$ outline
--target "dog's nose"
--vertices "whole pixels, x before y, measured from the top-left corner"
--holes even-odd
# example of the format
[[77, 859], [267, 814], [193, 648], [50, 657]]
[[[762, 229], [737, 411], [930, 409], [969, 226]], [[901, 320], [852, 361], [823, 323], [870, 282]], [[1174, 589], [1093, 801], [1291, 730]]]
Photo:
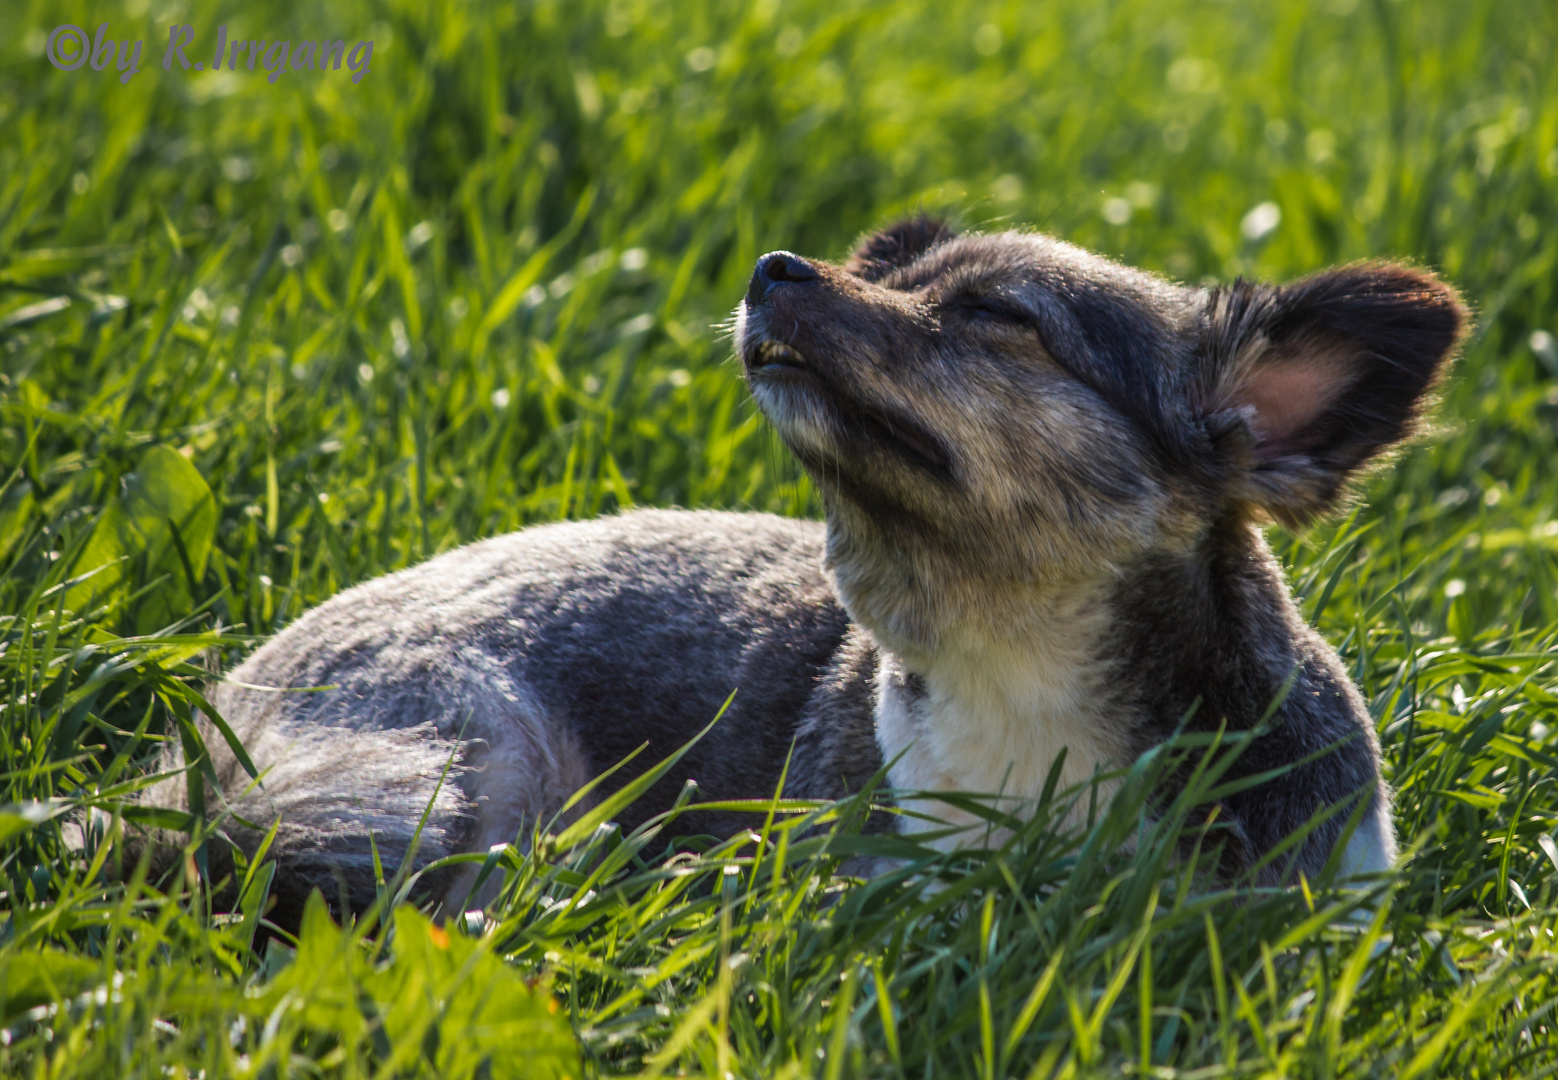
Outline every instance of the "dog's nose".
[[817, 272], [805, 259], [785, 251], [775, 251], [764, 255], [757, 261], [747, 295], [747, 303], [754, 306], [763, 303], [774, 288], [785, 283], [803, 283], [817, 280]]

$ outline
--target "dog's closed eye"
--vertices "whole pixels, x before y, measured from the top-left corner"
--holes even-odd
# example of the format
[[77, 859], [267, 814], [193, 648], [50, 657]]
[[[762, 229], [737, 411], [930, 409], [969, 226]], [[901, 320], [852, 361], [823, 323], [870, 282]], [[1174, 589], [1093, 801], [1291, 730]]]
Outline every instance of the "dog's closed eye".
[[1032, 326], [1031, 317], [1019, 308], [998, 297], [984, 296], [967, 296], [955, 298], [947, 307], [962, 318], [975, 322], [1000, 323], [1017, 327], [1027, 328]]

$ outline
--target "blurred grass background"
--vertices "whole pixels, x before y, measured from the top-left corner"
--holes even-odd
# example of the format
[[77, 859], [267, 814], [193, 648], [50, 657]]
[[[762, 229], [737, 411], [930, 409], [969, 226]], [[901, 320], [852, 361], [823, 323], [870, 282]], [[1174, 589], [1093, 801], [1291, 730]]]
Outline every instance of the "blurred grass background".
[[[625, 902], [623, 924], [515, 954], [531, 977], [549, 972], [592, 1069], [867, 1075], [1219, 1068], [1201, 1075], [1527, 1075], [1552, 1072], [1554, 793], [1558, 364], [1558, 11], [1551, 4], [1372, 0], [1264, 4], [1060, 0], [1051, 4], [593, 2], [69, 3], [11, 0], [0, 55], [0, 662], [7, 809], [0, 845], [10, 916], [0, 934], [0, 980], [86, 958], [101, 977], [5, 995], [0, 1062], [26, 1075], [284, 1069], [416, 1069], [360, 1032], [257, 1042], [264, 1015], [220, 1048], [204, 1037], [245, 1016], [239, 986], [275, 975], [183, 894], [105, 884], [64, 843], [65, 809], [114, 801], [158, 737], [178, 737], [205, 661], [224, 663], [336, 590], [467, 541], [540, 521], [648, 504], [820, 512], [810, 487], [748, 402], [719, 325], [740, 298], [755, 256], [775, 248], [838, 259], [862, 231], [924, 208], [971, 228], [1034, 227], [1187, 282], [1245, 274], [1282, 280], [1356, 257], [1396, 256], [1434, 267], [1466, 292], [1479, 324], [1446, 390], [1437, 433], [1369, 482], [1364, 510], [1302, 539], [1272, 533], [1310, 613], [1356, 671], [1383, 729], [1404, 838], [1420, 846], [1375, 937], [1275, 926], [1226, 985], [1217, 944], [1204, 939], [1195, 965], [1155, 976], [1127, 946], [1147, 900], [1059, 952], [1007, 875], [966, 878], [987, 914], [895, 898], [873, 931], [829, 937], [802, 972], [783, 951], [747, 1003], [723, 962], [792, 901], [788, 891], [719, 920], [692, 898], [670, 929]], [[163, 71], [169, 24], [194, 27], [186, 55], [209, 66], [219, 24], [242, 38], [373, 40], [371, 73]], [[110, 40], [144, 40], [140, 73], [54, 70], [42, 56], [49, 30], [108, 22]], [[680, 956], [653, 996], [607, 944], [631, 925], [643, 950]], [[116, 972], [145, 988], [120, 1008], [70, 997]], [[1065, 955], [1052, 991], [1000, 1055], [1045, 964]], [[943, 919], [948, 943], [906, 960], [904, 939], [938, 940], [923, 920]], [[539, 899], [516, 884], [507, 917], [524, 922]], [[734, 854], [714, 851], [695, 873], [720, 881]], [[900, 1035], [874, 1002], [900, 1001]], [[999, 925], [1028, 938], [994, 949]]]

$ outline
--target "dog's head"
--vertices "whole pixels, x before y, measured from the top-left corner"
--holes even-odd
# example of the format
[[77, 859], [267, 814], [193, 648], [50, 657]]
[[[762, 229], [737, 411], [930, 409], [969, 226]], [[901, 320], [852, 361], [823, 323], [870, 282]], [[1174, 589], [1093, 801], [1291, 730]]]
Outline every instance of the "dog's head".
[[[957, 235], [937, 221], [919, 218], [871, 236], [842, 267], [776, 251], [760, 258], [737, 316], [737, 347], [753, 397], [824, 494], [830, 526], [830, 560], [852, 611], [879, 632], [885, 620], [910, 637], [934, 634], [928, 606], [1099, 574], [1153, 549], [1191, 547], [1219, 520], [1262, 513], [1294, 525], [1334, 505], [1349, 479], [1382, 451], [1408, 436], [1467, 319], [1455, 291], [1425, 272], [1391, 264], [1359, 264], [1279, 287], [1241, 282], [1210, 290], [1183, 287], [1036, 234]], [[919, 589], [927, 611], [890, 616], [884, 606]]]

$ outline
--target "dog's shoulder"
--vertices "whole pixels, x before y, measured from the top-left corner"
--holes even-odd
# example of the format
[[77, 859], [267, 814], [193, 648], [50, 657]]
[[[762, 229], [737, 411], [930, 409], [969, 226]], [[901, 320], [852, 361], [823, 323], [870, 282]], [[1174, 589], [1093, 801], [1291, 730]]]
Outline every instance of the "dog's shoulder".
[[852, 624], [821, 676], [803, 712], [797, 732], [785, 790], [786, 796], [800, 798], [840, 798], [861, 791], [882, 767], [883, 759], [875, 728], [875, 711], [880, 657], [876, 643], [864, 629]]

